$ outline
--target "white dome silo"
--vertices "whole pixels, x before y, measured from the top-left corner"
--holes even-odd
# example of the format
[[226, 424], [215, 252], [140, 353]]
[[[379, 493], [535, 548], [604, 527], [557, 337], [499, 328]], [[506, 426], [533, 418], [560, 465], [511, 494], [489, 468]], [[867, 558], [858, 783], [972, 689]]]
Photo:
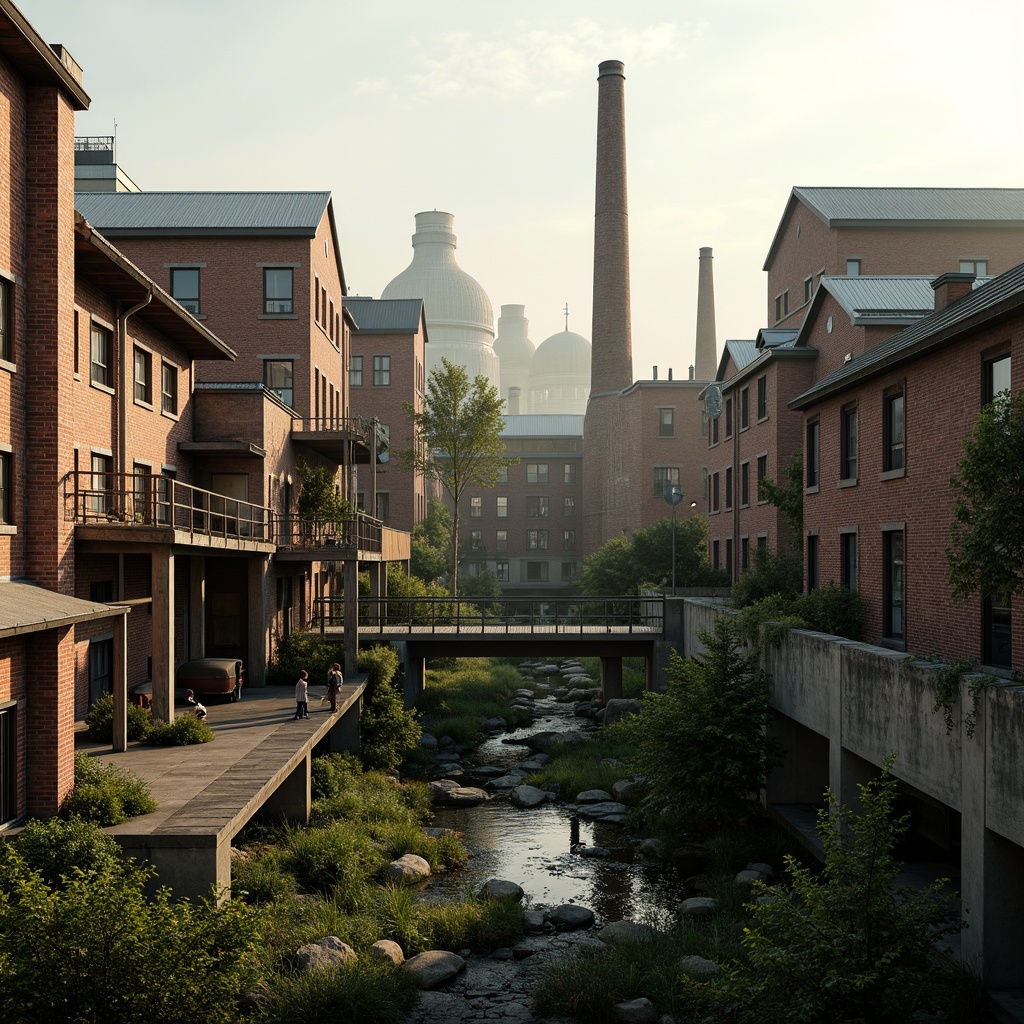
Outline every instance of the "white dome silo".
[[567, 330], [551, 336], [538, 346], [530, 365], [528, 388], [528, 406], [530, 413], [585, 415], [590, 390], [591, 372], [591, 344], [585, 337]]

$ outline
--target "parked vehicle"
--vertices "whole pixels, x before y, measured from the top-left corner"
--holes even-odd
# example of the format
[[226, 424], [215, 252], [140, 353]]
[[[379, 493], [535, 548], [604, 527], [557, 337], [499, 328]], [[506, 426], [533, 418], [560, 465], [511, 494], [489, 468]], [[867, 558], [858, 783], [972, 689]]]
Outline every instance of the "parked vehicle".
[[241, 659], [225, 658], [202, 658], [183, 663], [177, 668], [177, 687], [190, 689], [197, 695], [226, 695], [231, 702], [240, 700], [244, 677], [244, 669]]

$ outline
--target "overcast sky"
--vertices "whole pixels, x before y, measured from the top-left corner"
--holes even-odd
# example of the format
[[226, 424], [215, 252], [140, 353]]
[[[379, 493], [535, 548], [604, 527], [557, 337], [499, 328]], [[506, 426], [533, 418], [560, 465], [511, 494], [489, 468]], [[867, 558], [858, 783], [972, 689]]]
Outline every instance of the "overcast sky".
[[410, 261], [415, 212], [434, 208], [454, 213], [460, 266], [482, 284], [494, 304], [524, 303], [535, 344], [563, 328], [562, 306], [569, 303], [569, 328], [590, 338], [597, 65], [608, 58], [625, 62], [634, 377], [649, 377], [653, 363], [682, 375], [693, 360], [698, 248], [714, 248], [718, 339], [754, 337], [766, 316], [765, 256], [792, 185], [1024, 187], [1024, 96], [1021, 49], [1024, 13], [1022, 0], [859, 0], [855, 3], [797, 0], [517, 0], [376, 0], [17, 0], [27, 18], [48, 41], [63, 43], [83, 67], [92, 109], [78, 116], [77, 134], [110, 135], [117, 120], [118, 163], [145, 190], [332, 190], [350, 292], [376, 296]]

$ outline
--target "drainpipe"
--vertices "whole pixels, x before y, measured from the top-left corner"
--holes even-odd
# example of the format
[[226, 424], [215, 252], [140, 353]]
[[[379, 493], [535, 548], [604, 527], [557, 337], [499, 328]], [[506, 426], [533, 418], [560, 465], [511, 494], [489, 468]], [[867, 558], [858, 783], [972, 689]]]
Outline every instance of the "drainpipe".
[[[143, 300], [122, 313], [118, 320], [119, 352], [120, 399], [118, 403], [118, 433], [117, 462], [114, 473], [127, 474], [127, 423], [128, 389], [127, 332], [127, 322], [132, 315], [150, 304], [153, 294], [150, 289]], [[155, 384], [151, 380], [151, 388]]]

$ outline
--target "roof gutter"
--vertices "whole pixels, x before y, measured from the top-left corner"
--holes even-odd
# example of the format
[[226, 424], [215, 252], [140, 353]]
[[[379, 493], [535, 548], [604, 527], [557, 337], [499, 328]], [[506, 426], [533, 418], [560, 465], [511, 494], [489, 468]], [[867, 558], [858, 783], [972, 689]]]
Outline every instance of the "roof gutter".
[[[127, 412], [129, 401], [127, 347], [127, 323], [130, 317], [150, 304], [153, 298], [153, 292], [150, 287], [144, 299], [121, 314], [118, 319], [119, 359], [120, 397], [118, 404], [118, 463], [115, 467], [115, 472], [127, 475]], [[151, 365], [151, 373], [150, 388], [154, 387]]]

